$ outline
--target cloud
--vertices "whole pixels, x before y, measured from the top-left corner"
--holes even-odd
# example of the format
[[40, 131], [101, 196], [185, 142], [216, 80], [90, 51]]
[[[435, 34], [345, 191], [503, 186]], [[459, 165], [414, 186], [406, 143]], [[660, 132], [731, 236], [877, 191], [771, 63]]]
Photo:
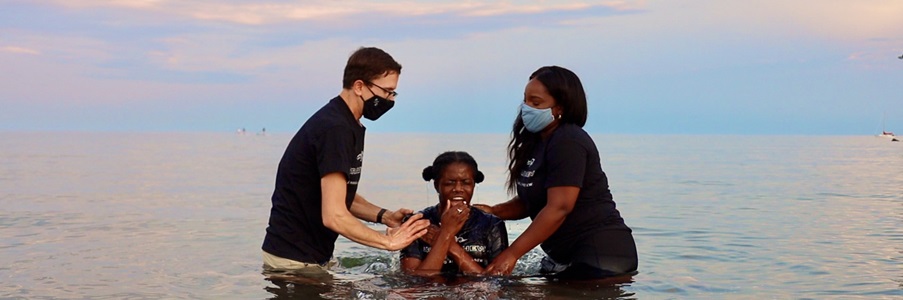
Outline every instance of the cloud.
[[37, 55], [41, 54], [39, 51], [27, 48], [15, 46], [3, 46], [5, 47], [0, 47], [0, 51], [18, 54]]
[[899, 36], [900, 28], [903, 28], [903, 1], [884, 1], [808, 0], [798, 0], [796, 1], [723, 1], [704, 7], [709, 13], [700, 15], [701, 18], [718, 23], [745, 26], [748, 32], [765, 32], [774, 35], [788, 35], [817, 36], [832, 40], [861, 41], [866, 39]]
[[54, 3], [63, 7], [79, 8], [105, 8], [137, 10], [165, 15], [182, 17], [205, 21], [214, 21], [250, 25], [265, 25], [313, 21], [326, 21], [358, 17], [366, 15], [373, 15], [395, 18], [416, 18], [449, 15], [468, 18], [482, 18], [517, 15], [535, 15], [559, 12], [591, 10], [602, 7], [615, 12], [635, 10], [637, 5], [626, 1], [595, 1], [572, 3], [558, 3], [554, 1], [534, 1], [521, 4], [516, 4], [506, 1], [460, 1], [438, 2], [409, 1], [388, 3], [367, 1], [310, 1], [288, 2], [261, 1], [252, 3], [221, 1], [203, 1], [147, 0], [140, 1], [58, 0]]
[[[313, 48], [323, 43], [350, 45], [347, 51], [362, 44], [385, 44], [410, 40], [456, 40], [482, 34], [520, 28], [539, 28], [583, 26], [569, 22], [580, 19], [635, 13], [641, 10], [638, 6], [624, 1], [587, 1], [575, 3], [548, 1], [459, 1], [437, 2], [407, 1], [401, 2], [339, 1], [213, 1], [129, 0], [113, 1], [91, 0], [50, 0], [43, 3], [24, 2], [5, 13], [13, 29], [13, 41], [21, 40], [23, 45], [38, 49], [52, 49], [48, 59], [92, 66], [91, 76], [102, 78], [125, 78], [160, 82], [169, 77], [192, 82], [230, 83], [252, 81], [258, 76], [266, 76], [275, 70], [304, 69], [319, 62], [311, 61]], [[27, 19], [15, 16], [30, 15]], [[299, 53], [308, 56], [299, 59]]]

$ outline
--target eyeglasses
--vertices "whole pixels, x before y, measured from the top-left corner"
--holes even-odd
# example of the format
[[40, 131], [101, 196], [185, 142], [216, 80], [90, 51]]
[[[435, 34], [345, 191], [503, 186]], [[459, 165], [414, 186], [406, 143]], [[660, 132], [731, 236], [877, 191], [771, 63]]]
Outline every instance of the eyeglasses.
[[399, 94], [395, 91], [391, 91], [387, 89], [375, 84], [371, 82], [368, 82], [368, 84], [373, 86], [377, 87], [386, 93], [387, 93], [389, 98], [394, 98]]

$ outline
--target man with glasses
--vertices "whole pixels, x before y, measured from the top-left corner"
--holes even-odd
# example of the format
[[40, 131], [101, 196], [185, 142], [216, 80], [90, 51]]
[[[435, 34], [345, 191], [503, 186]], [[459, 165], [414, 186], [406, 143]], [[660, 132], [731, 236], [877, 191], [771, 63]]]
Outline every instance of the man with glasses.
[[[345, 67], [341, 92], [307, 120], [290, 142], [278, 166], [268, 226], [262, 247], [265, 270], [271, 273], [321, 274], [335, 262], [332, 257], [338, 234], [363, 245], [392, 251], [401, 249], [425, 234], [429, 223], [419, 214], [402, 223], [404, 216], [413, 212], [409, 209], [388, 210], [374, 205], [357, 193], [363, 157], [365, 127], [360, 122], [361, 117], [376, 120], [393, 107], [397, 94], [396, 89], [401, 67], [389, 54], [378, 48], [360, 48], [351, 55]], [[384, 234], [371, 229], [357, 219], [384, 224], [389, 227]]]

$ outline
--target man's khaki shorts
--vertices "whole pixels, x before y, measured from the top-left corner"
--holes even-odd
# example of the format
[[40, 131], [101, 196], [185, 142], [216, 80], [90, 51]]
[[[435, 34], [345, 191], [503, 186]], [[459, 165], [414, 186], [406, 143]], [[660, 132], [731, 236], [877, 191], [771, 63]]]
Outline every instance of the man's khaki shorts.
[[262, 251], [263, 261], [263, 267], [265, 271], [283, 273], [324, 273], [338, 262], [332, 259], [324, 265], [312, 263], [305, 263], [273, 255], [265, 251]]

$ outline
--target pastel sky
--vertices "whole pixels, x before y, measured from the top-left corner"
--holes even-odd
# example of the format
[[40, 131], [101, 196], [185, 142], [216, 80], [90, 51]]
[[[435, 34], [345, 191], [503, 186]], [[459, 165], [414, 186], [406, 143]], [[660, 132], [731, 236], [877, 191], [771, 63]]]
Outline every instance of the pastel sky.
[[245, 1], [127, 0], [7, 0], [0, 2], [0, 131], [232, 131], [244, 127], [250, 131], [293, 132], [317, 109], [340, 91], [342, 70], [349, 54], [360, 46], [378, 46], [391, 54], [403, 65], [396, 107], [377, 122], [363, 121], [369, 132], [509, 132], [529, 74], [543, 65], [560, 65], [579, 74], [589, 97], [590, 114], [586, 129], [592, 133], [641, 134], [776, 134], [871, 135], [880, 132], [884, 118], [887, 129], [903, 132], [903, 54], [903, 0], [784, 0], [588, 1], [301, 1], [275, 0]]

